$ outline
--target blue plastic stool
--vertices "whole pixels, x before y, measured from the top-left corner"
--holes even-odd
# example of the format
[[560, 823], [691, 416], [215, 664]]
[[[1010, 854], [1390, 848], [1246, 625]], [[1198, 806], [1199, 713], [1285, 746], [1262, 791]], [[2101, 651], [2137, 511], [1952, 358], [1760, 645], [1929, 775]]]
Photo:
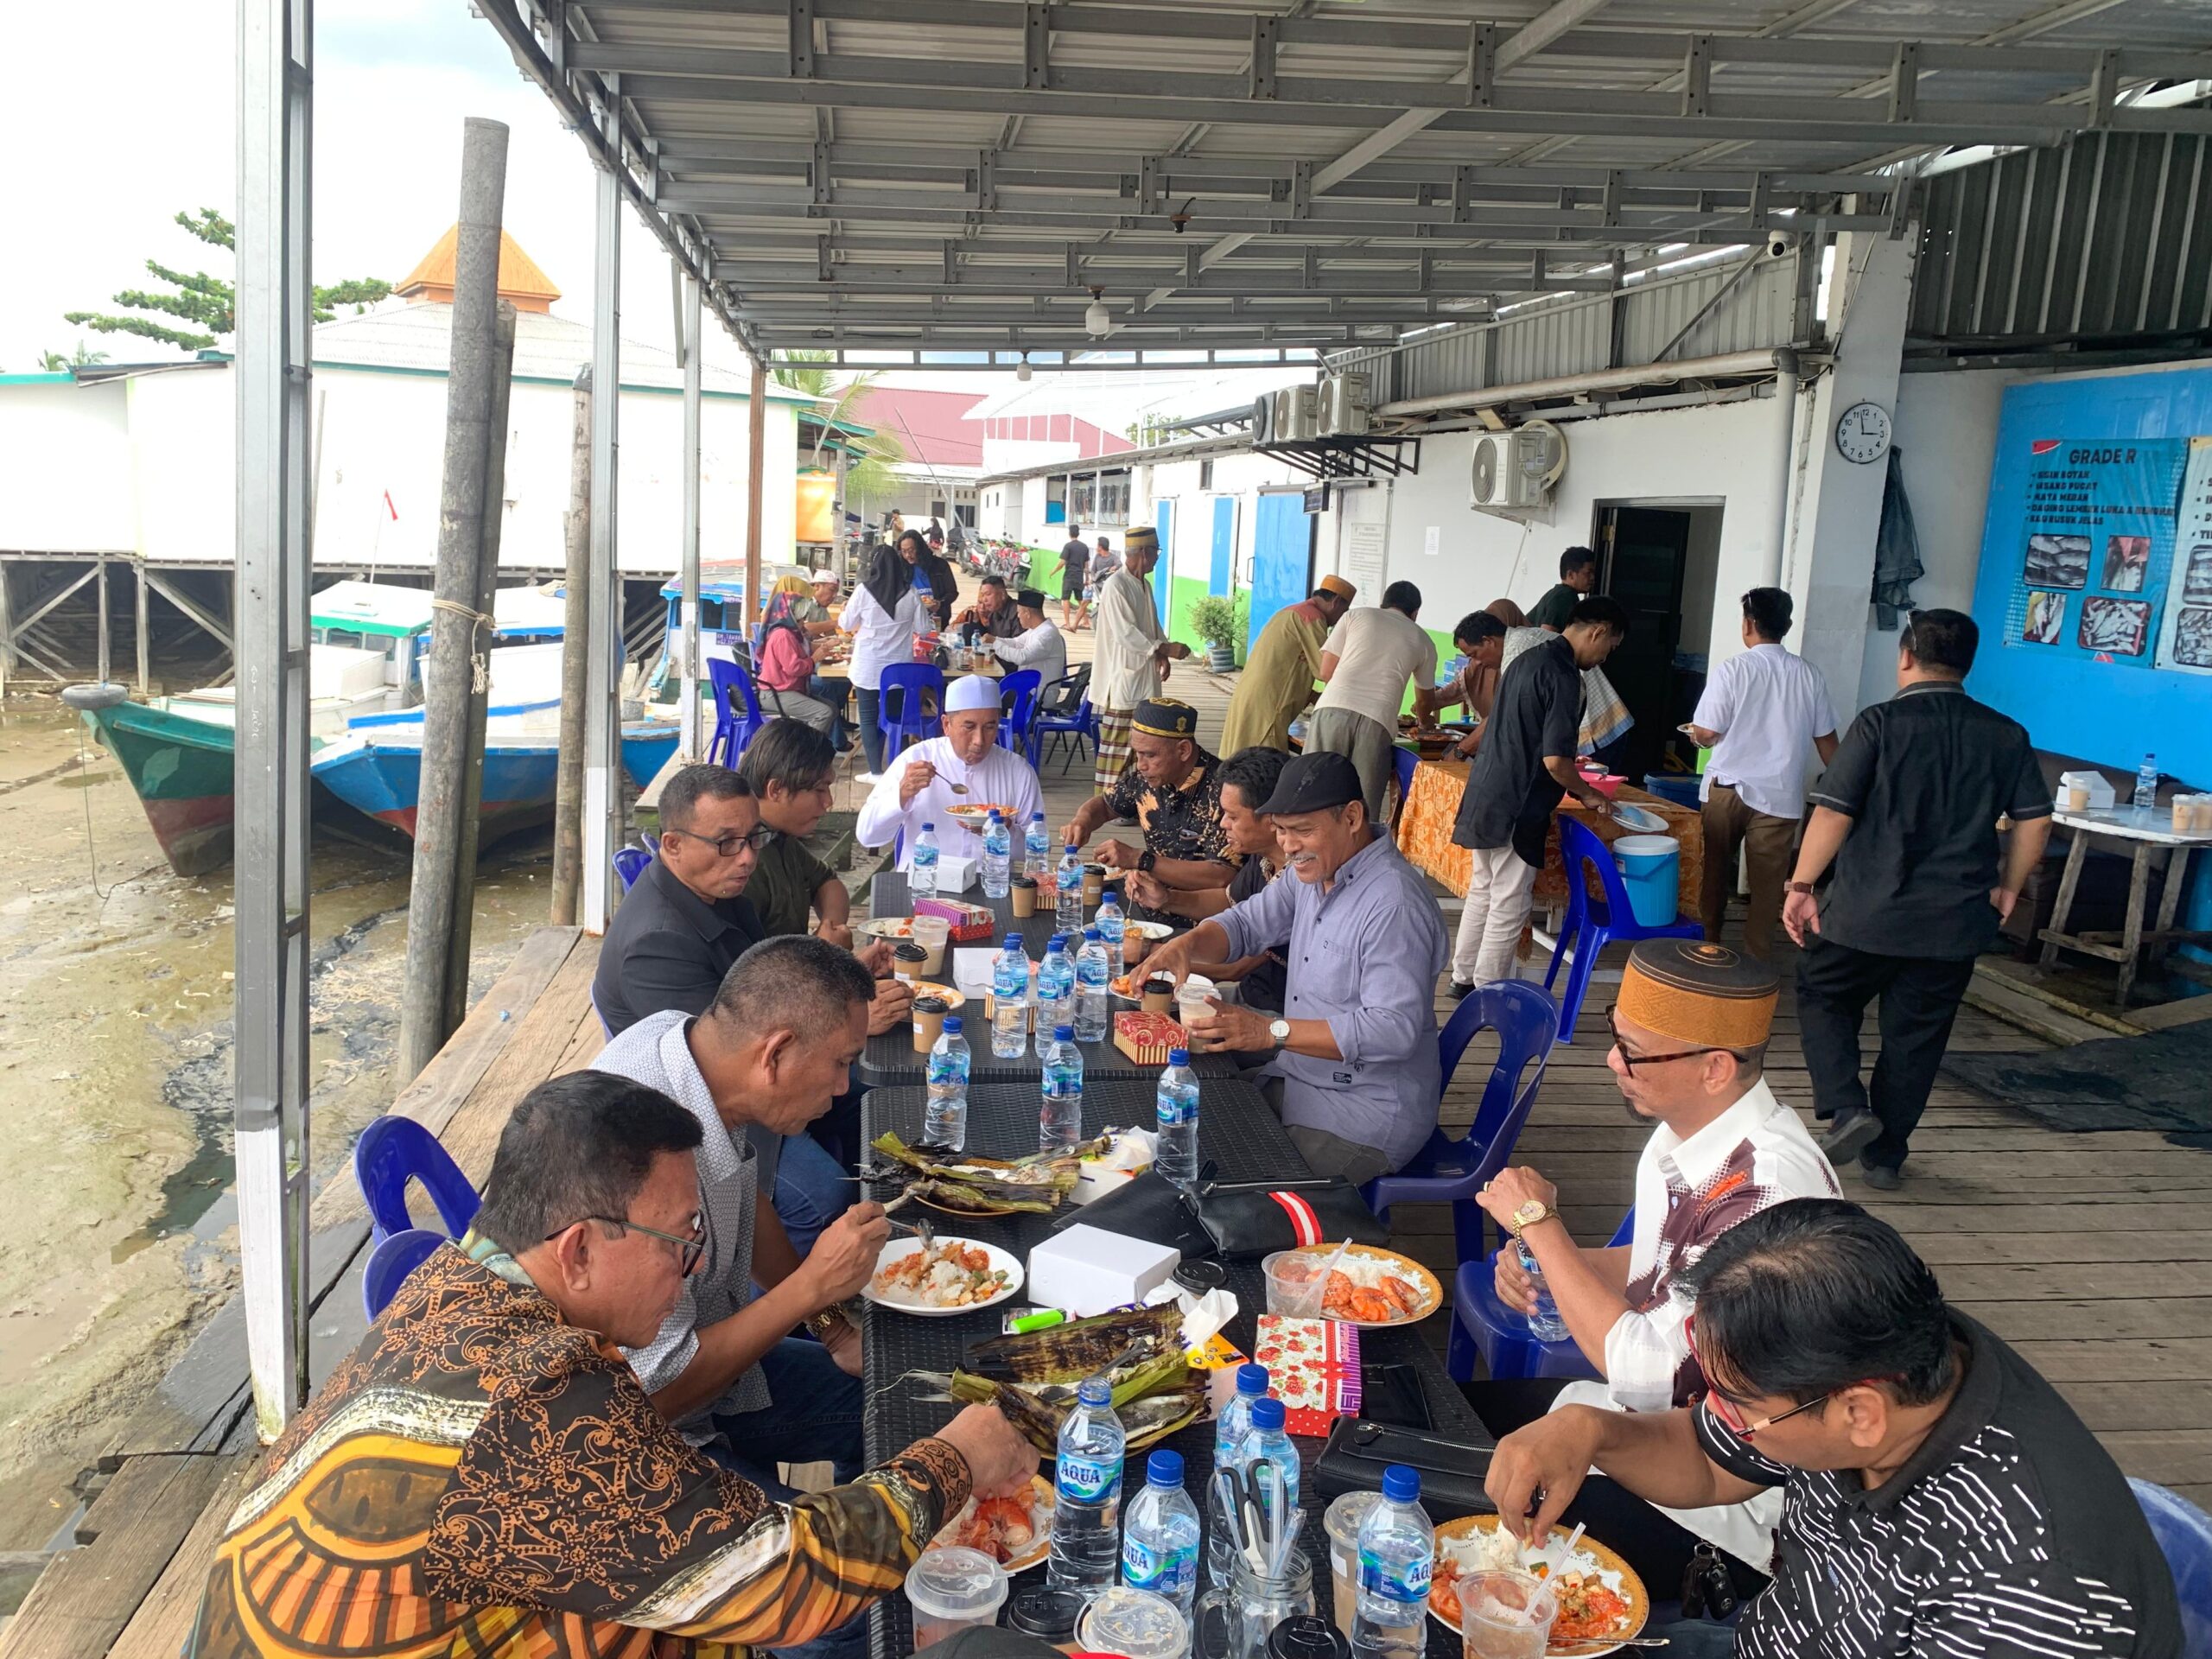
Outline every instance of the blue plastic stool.
[[[945, 687], [943, 673], [931, 664], [899, 664], [884, 667], [880, 675], [879, 725], [884, 743], [886, 765], [912, 742], [938, 736], [942, 730], [938, 716], [925, 712], [923, 700], [925, 693], [942, 709]], [[893, 714], [893, 692], [899, 693], [897, 715]]]
[[[1455, 1382], [1472, 1381], [1478, 1353], [1495, 1381], [1539, 1378], [1596, 1378], [1600, 1375], [1570, 1337], [1555, 1342], [1538, 1341], [1530, 1336], [1526, 1317], [1499, 1302], [1495, 1289], [1496, 1255], [1463, 1262], [1455, 1280], [1452, 1322], [1447, 1337], [1446, 1372]], [[1635, 1214], [1631, 1206], [1610, 1242], [1610, 1248], [1630, 1243]]]
[[404, 1116], [388, 1114], [373, 1121], [356, 1140], [353, 1154], [354, 1173], [371, 1216], [377, 1242], [414, 1228], [405, 1201], [410, 1180], [419, 1180], [431, 1198], [450, 1236], [458, 1237], [467, 1230], [481, 1203], [479, 1194], [437, 1140], [423, 1126]]
[[[706, 759], [711, 763], [732, 767], [752, 740], [766, 724], [752, 677], [744, 667], [732, 660], [713, 657], [706, 664], [713, 694], [716, 718], [715, 732], [709, 743]], [[739, 714], [740, 698], [744, 712]]]
[[2194, 1656], [2212, 1655], [2212, 1516], [2164, 1487], [2135, 1477], [2129, 1481], [2171, 1572], [2180, 1607], [2183, 1653]]
[[447, 1240], [443, 1236], [431, 1230], [410, 1229], [392, 1233], [374, 1246], [363, 1271], [363, 1300], [367, 1318], [372, 1323], [389, 1303], [402, 1282]]
[[1504, 1167], [1534, 1104], [1556, 1035], [1557, 1010], [1546, 993], [1525, 981], [1501, 981], [1484, 986], [1461, 1001], [1440, 1037], [1442, 1083], [1447, 1089], [1466, 1048], [1477, 1032], [1488, 1027], [1498, 1032], [1500, 1050], [1472, 1124], [1462, 1138], [1451, 1139], [1440, 1128], [1402, 1170], [1370, 1183], [1363, 1195], [1386, 1226], [1391, 1205], [1402, 1202], [1451, 1203], [1459, 1261], [1478, 1259], [1484, 1249], [1484, 1216], [1475, 1198], [1482, 1185]]
[[[1675, 924], [1649, 927], [1636, 921], [1621, 874], [1606, 844], [1579, 820], [1567, 815], [1557, 818], [1567, 887], [1567, 912], [1543, 987], [1550, 991], [1564, 957], [1571, 950], [1572, 960], [1560, 1001], [1559, 1042], [1570, 1045], [1598, 957], [1608, 944], [1654, 938], [1702, 938], [1702, 925], [1694, 918], [1679, 915]], [[1606, 899], [1601, 903], [1589, 899], [1584, 867], [1597, 868]]]
[[1005, 711], [998, 729], [997, 747], [1019, 753], [1026, 753], [1030, 743], [1029, 733], [1042, 687], [1041, 671], [1025, 669], [1006, 675], [1001, 682], [1001, 695]]

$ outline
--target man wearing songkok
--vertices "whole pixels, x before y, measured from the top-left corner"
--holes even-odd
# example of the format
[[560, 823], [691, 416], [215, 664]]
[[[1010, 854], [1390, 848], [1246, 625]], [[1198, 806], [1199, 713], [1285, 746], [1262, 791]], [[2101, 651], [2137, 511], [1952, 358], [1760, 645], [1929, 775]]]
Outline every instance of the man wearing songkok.
[[1219, 759], [1197, 742], [1197, 713], [1188, 703], [1155, 697], [1144, 702], [1133, 715], [1130, 740], [1134, 762], [1111, 790], [1091, 797], [1064, 828], [1064, 843], [1081, 847], [1108, 818], [1135, 817], [1145, 839], [1141, 850], [1114, 838], [1104, 842], [1095, 850], [1097, 860], [1110, 869], [1146, 872], [1170, 888], [1224, 887], [1234, 872], [1221, 816]]
[[861, 846], [883, 847], [905, 832], [898, 868], [909, 868], [915, 841], [925, 824], [933, 824], [938, 848], [946, 855], [981, 860], [982, 835], [949, 815], [954, 804], [998, 804], [1007, 810], [1007, 821], [1019, 830], [1042, 805], [1037, 774], [1021, 755], [996, 745], [1001, 710], [999, 684], [990, 676], [969, 675], [953, 681], [946, 690], [942, 722], [944, 735], [916, 743], [891, 760], [860, 810], [855, 835]]
[[779, 1504], [688, 1446], [658, 1414], [615, 1344], [650, 1341], [705, 1243], [695, 1164], [700, 1123], [664, 1095], [620, 1077], [584, 1071], [543, 1083], [517, 1106], [502, 1135], [474, 1225], [410, 1274], [364, 1338], [270, 1451], [213, 1551], [185, 1659], [414, 1659], [427, 1653], [511, 1659], [559, 1653], [639, 1659], [793, 1647], [824, 1635], [899, 1586], [917, 1553], [969, 1497], [1027, 1489], [1036, 1456], [995, 1408], [976, 1407], [847, 1484]]
[[1139, 526], [1125, 534], [1123, 563], [1100, 586], [1096, 621], [1096, 644], [1091, 697], [1098, 719], [1093, 786], [1102, 794], [1112, 791], [1121, 779], [1130, 757], [1130, 729], [1139, 704], [1159, 695], [1170, 662], [1189, 657], [1189, 646], [1166, 639], [1148, 577], [1160, 558], [1156, 533], [1151, 526]]
[[1041, 589], [1024, 588], [1017, 597], [1015, 607], [1016, 629], [1004, 635], [994, 634], [988, 647], [1001, 664], [1011, 671], [1035, 669], [1040, 676], [1040, 691], [1067, 677], [1067, 648], [1065, 636], [1046, 614], [1046, 599]]
[[[1780, 982], [1768, 964], [1722, 944], [1675, 939], [1643, 941], [1631, 952], [1611, 1018], [1613, 1044], [1606, 1057], [1632, 1118], [1656, 1124], [1637, 1161], [1633, 1240], [1626, 1248], [1579, 1248], [1557, 1215], [1558, 1191], [1532, 1166], [1506, 1168], [1478, 1197], [1485, 1212], [1528, 1246], [1575, 1343], [1603, 1381], [1470, 1384], [1469, 1395], [1494, 1434], [1506, 1433], [1556, 1404], [1586, 1403], [1618, 1410], [1661, 1411], [1688, 1402], [1703, 1386], [1688, 1332], [1691, 1299], [1680, 1276], [1729, 1228], [1764, 1209], [1795, 1198], [1836, 1196], [1837, 1177], [1796, 1113], [1775, 1096], [1762, 1072]], [[1712, 1510], [1671, 1515], [1639, 1514], [1626, 1535], [1656, 1582], [1675, 1585], [1700, 1538], [1733, 1557], [1746, 1588], [1767, 1566], [1779, 1494]], [[1508, 1309], [1526, 1313], [1535, 1306], [1530, 1282], [1510, 1248], [1497, 1255], [1496, 1293]]]
[[1306, 601], [1278, 610], [1254, 639], [1225, 715], [1221, 753], [1230, 755], [1254, 745], [1289, 752], [1288, 724], [1314, 700], [1324, 646], [1331, 631], [1350, 606], [1357, 590], [1341, 575], [1325, 575]]
[[1347, 756], [1304, 754], [1287, 765], [1260, 814], [1271, 817], [1287, 870], [1260, 891], [1156, 949], [1146, 969], [1182, 981], [1195, 963], [1230, 961], [1279, 950], [1288, 966], [1282, 1016], [1213, 999], [1211, 1015], [1191, 1021], [1193, 1045], [1267, 1058], [1258, 1076], [1303, 1159], [1318, 1175], [1342, 1174], [1357, 1185], [1402, 1167], [1436, 1128], [1440, 1081], [1433, 991], [1446, 954], [1440, 911], [1425, 882], [1383, 830], [1368, 821], [1358, 772]]

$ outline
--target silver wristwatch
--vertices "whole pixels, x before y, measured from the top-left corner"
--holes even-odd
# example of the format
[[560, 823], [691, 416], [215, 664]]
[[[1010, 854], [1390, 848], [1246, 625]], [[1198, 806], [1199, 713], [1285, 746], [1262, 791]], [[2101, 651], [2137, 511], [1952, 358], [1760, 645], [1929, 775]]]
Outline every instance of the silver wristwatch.
[[1291, 1034], [1291, 1027], [1287, 1019], [1277, 1017], [1271, 1021], [1268, 1028], [1270, 1038], [1278, 1048], [1286, 1046]]

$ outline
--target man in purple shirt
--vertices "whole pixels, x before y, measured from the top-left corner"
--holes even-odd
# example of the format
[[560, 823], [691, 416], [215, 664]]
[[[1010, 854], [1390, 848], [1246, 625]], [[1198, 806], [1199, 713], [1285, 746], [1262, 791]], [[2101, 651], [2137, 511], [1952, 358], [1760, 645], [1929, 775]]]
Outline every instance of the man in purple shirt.
[[1311, 753], [1290, 762], [1261, 813], [1272, 818], [1288, 874], [1153, 952], [1147, 969], [1181, 980], [1192, 961], [1229, 961], [1275, 949], [1287, 965], [1283, 1015], [1215, 1001], [1213, 1016], [1191, 1022], [1193, 1046], [1272, 1056], [1258, 1076], [1306, 1160], [1318, 1174], [1341, 1173], [1357, 1185], [1402, 1167], [1436, 1128], [1441, 1082], [1433, 1000], [1447, 951], [1440, 910], [1424, 880], [1368, 818], [1358, 772], [1345, 755]]

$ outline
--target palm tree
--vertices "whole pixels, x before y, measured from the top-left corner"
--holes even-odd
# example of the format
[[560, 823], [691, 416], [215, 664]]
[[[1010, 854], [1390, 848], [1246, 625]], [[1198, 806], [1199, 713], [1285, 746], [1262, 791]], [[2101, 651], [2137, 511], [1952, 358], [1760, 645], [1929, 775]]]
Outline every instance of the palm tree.
[[[836, 426], [845, 421], [860, 396], [874, 384], [878, 371], [855, 375], [833, 391], [830, 352], [793, 351], [785, 357], [806, 360], [802, 364], [785, 362], [771, 371], [779, 385], [823, 401], [826, 406], [817, 411], [817, 437], [806, 465], [822, 468], [823, 451]], [[903, 482], [895, 469], [908, 458], [896, 435], [878, 427], [856, 439], [857, 453], [845, 471], [844, 493], [849, 503], [860, 504], [895, 496], [902, 492]]]
[[47, 351], [41, 354], [41, 361], [43, 371], [48, 372], [63, 372], [73, 367], [90, 366], [110, 360], [106, 353], [88, 350], [81, 337], [73, 353], [67, 354], [55, 351]]

